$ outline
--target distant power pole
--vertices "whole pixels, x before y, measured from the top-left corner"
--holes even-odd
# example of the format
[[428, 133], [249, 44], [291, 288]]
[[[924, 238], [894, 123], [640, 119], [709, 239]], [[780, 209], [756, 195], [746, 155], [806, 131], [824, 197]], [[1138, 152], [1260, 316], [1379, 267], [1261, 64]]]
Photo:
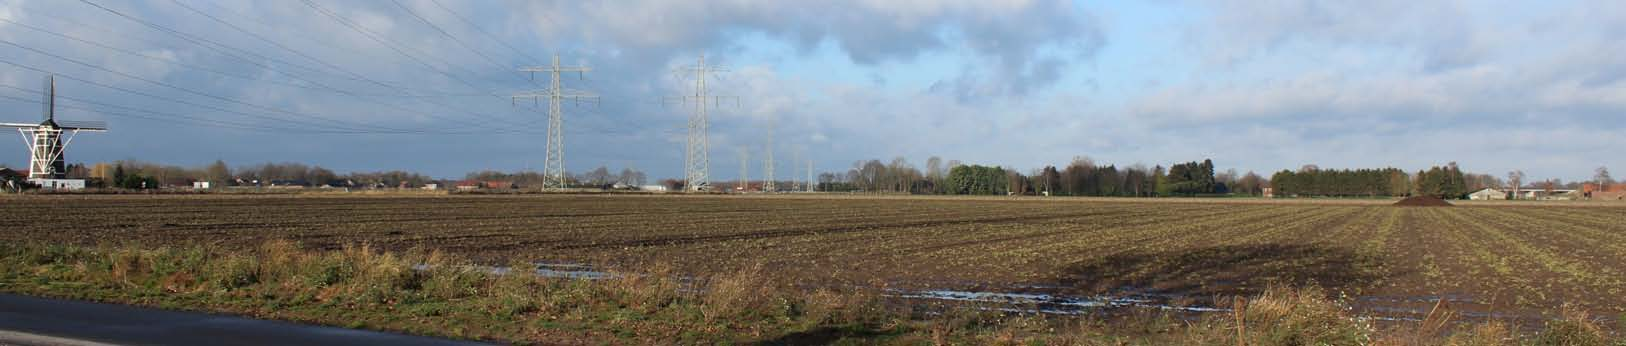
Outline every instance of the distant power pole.
[[774, 127], [776, 122], [770, 119], [770, 124], [767, 129], [767, 143], [765, 144], [764, 175], [764, 185], [763, 190], [766, 192], [774, 192], [776, 189], [775, 175], [774, 177], [773, 143]]
[[814, 192], [815, 188], [813, 180], [814, 172], [813, 160], [808, 158], [807, 163], [807, 174], [806, 179], [807, 184], [806, 192]]
[[746, 147], [739, 148], [740, 160], [740, 166], [739, 185], [737, 189], [741, 192], [744, 192], [748, 190], [748, 148]]
[[723, 99], [731, 98], [738, 102], [738, 97], [708, 95], [705, 80], [714, 73], [729, 71], [726, 67], [707, 65], [703, 54], [696, 65], [680, 67], [673, 72], [680, 74], [694, 74], [696, 86], [693, 94], [667, 98], [679, 102], [694, 102], [695, 111], [688, 121], [688, 136], [685, 151], [685, 168], [686, 190], [699, 191], [709, 188], [709, 141], [707, 137], [707, 130], [709, 126], [707, 115], [707, 103], [720, 104]]
[[763, 191], [768, 192], [773, 192], [776, 188], [774, 173], [774, 167], [772, 139], [770, 134], [769, 142], [765, 145], [764, 172], [764, 182]]
[[793, 152], [791, 164], [792, 164], [792, 171], [789, 179], [791, 183], [789, 190], [793, 192], [801, 191], [802, 187], [802, 181], [795, 179], [800, 176], [801, 170], [800, 163], [801, 159], [801, 151], [798, 150]]
[[560, 65], [560, 58], [555, 55], [551, 66], [527, 67], [520, 68], [519, 71], [530, 73], [532, 77], [538, 72], [550, 73], [551, 77], [551, 85], [546, 89], [512, 95], [512, 103], [522, 98], [528, 98], [534, 101], [541, 98], [547, 98], [549, 102], [549, 116], [543, 177], [543, 189], [555, 190], [566, 188], [566, 173], [564, 163], [564, 149], [561, 102], [567, 98], [579, 103], [584, 99], [598, 100], [597, 96], [581, 91], [563, 89], [560, 76], [561, 72], [577, 72], [580, 79], [591, 68], [583, 66], [566, 67]]

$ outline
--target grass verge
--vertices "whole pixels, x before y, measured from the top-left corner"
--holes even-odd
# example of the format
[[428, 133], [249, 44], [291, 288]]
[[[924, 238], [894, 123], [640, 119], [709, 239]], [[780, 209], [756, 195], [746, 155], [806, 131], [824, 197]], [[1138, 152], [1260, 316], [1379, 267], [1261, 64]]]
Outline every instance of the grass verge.
[[1569, 312], [1540, 332], [1521, 335], [1502, 323], [1450, 324], [1451, 314], [1443, 309], [1422, 322], [1379, 330], [1316, 288], [1275, 288], [1255, 297], [1236, 297], [1230, 311], [1193, 317], [1146, 311], [1103, 317], [1058, 317], [994, 312], [975, 305], [925, 307], [888, 302], [873, 290], [806, 289], [755, 265], [719, 275], [682, 279], [671, 267], [654, 266], [646, 272], [599, 280], [548, 278], [525, 274], [497, 275], [434, 251], [380, 252], [362, 244], [333, 251], [307, 250], [289, 241], [267, 241], [251, 251], [230, 251], [203, 245], [145, 247], [138, 245], [71, 246], [31, 242], [0, 244], [0, 292], [246, 315], [254, 317], [455, 338], [527, 344], [791, 344], [1222, 345], [1625, 345], [1580, 312]]

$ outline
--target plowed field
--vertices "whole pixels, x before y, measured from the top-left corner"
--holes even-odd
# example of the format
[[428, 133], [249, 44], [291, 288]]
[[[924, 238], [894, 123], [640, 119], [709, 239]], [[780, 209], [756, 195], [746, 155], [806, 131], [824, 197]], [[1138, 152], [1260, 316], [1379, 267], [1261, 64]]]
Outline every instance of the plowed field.
[[1569, 303], [1610, 318], [1626, 312], [1626, 205], [1567, 205], [1556, 207], [1469, 204], [1451, 208], [1408, 208], [1385, 205], [1390, 201], [1326, 203], [1304, 202], [1256, 203], [1186, 200], [1085, 199], [823, 198], [711, 196], [456, 196], [421, 197], [247, 196], [31, 196], [0, 198], [0, 241], [43, 240], [87, 244], [134, 241], [155, 246], [175, 242], [205, 242], [227, 247], [247, 247], [270, 238], [290, 238], [318, 248], [365, 242], [388, 249], [432, 248], [491, 264], [531, 261], [634, 267], [638, 263], [667, 262], [686, 272], [716, 271], [758, 262], [805, 283], [1097, 295], [1132, 295], [1175, 299], [1255, 292], [1269, 284], [1323, 286], [1352, 297], [1359, 308], [1402, 318], [1442, 298], [1471, 314], [1542, 315]]

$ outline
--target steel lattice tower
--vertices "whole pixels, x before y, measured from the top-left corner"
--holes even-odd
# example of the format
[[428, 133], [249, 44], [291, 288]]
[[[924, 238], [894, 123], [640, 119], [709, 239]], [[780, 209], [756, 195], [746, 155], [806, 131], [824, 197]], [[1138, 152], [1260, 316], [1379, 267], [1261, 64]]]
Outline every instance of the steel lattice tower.
[[749, 164], [748, 148], [741, 147], [739, 151], [740, 155], [740, 165], [739, 186], [735, 189], [739, 192], [746, 192], [748, 189], [748, 162]]
[[709, 141], [707, 133], [709, 127], [708, 118], [708, 103], [720, 103], [720, 100], [728, 97], [708, 94], [706, 80], [711, 74], [728, 71], [727, 67], [706, 65], [705, 56], [701, 55], [696, 65], [680, 67], [675, 72], [679, 74], [693, 74], [695, 81], [694, 94], [675, 97], [679, 102], [693, 102], [696, 108], [688, 121], [688, 134], [685, 149], [685, 189], [692, 191], [700, 191], [709, 189]]
[[777, 190], [777, 186], [774, 175], [774, 166], [772, 137], [770, 132], [769, 142], [765, 145], [764, 174], [765, 180], [763, 186], [764, 192], [774, 192]]
[[555, 55], [551, 66], [525, 67], [519, 71], [531, 73], [542, 72], [551, 74], [551, 82], [548, 89], [513, 95], [513, 99], [528, 98], [532, 99], [547, 98], [549, 102], [548, 126], [543, 173], [543, 189], [558, 190], [566, 187], [566, 172], [564, 164], [564, 145], [562, 124], [563, 120], [562, 101], [567, 98], [579, 102], [583, 99], [596, 99], [596, 97], [585, 92], [563, 89], [560, 73], [565, 72], [577, 72], [580, 78], [587, 72], [591, 71], [590, 67], [580, 66], [566, 67], [560, 65], [560, 58]]

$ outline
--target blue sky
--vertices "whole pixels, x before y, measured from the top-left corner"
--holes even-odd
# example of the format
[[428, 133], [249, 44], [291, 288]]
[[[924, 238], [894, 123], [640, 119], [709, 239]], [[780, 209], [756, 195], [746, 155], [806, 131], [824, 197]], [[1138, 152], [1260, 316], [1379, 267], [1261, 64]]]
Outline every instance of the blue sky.
[[[64, 118], [109, 121], [113, 132], [79, 136], [68, 155], [71, 162], [129, 159], [198, 166], [220, 158], [234, 164], [289, 161], [317, 164], [341, 171], [401, 169], [454, 178], [468, 171], [538, 169], [543, 159], [543, 114], [510, 103], [505, 96], [538, 87], [513, 69], [558, 55], [567, 63], [594, 67], [584, 78], [566, 78], [566, 86], [602, 95], [599, 105], [566, 107], [566, 168], [632, 167], [659, 177], [681, 176], [683, 128], [689, 109], [660, 103], [661, 96], [684, 94], [693, 83], [670, 73], [702, 55], [731, 69], [709, 80], [715, 92], [741, 100], [712, 114], [712, 178], [735, 180], [741, 148], [760, 160], [771, 131], [780, 176], [793, 172], [792, 158], [812, 159], [818, 171], [843, 171], [858, 160], [903, 157], [918, 166], [930, 156], [1030, 170], [1088, 155], [1098, 162], [1153, 165], [1213, 158], [1219, 167], [1262, 173], [1314, 163], [1323, 167], [1398, 167], [1414, 170], [1453, 161], [1471, 171], [1502, 175], [1517, 168], [1536, 178], [1589, 179], [1596, 166], [1626, 167], [1619, 150], [1626, 140], [1626, 7], [1619, 2], [1335, 1], [911, 1], [843, 0], [826, 2], [633, 0], [607, 2], [404, 0], [226, 1], [0, 0], [0, 82], [15, 88], [0, 88], [0, 122], [37, 120], [40, 70], [58, 74]], [[27, 153], [17, 143], [0, 153], [0, 163], [23, 167]]]

